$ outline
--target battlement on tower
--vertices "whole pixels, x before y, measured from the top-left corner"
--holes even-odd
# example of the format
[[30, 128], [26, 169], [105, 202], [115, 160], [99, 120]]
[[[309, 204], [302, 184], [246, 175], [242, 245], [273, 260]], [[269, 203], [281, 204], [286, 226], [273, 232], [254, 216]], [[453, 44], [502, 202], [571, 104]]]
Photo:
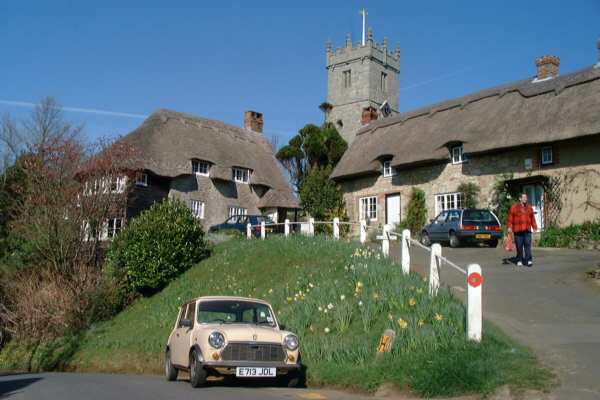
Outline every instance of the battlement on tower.
[[334, 50], [330, 41], [326, 46], [326, 65], [327, 69], [334, 67], [340, 64], [347, 64], [354, 61], [367, 58], [378, 62], [399, 73], [400, 63], [400, 50], [397, 44], [395, 51], [390, 51], [385, 36], [381, 43], [376, 43], [373, 39], [373, 31], [369, 27], [367, 38], [364, 45], [360, 42], [353, 44], [349, 33], [346, 36], [345, 46]]

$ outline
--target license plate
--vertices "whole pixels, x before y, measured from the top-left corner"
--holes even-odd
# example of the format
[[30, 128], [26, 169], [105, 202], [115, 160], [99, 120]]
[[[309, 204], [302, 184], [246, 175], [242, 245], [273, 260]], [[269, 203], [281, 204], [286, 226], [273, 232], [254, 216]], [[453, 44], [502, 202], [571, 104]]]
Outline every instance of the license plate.
[[491, 235], [489, 234], [477, 234], [475, 235], [476, 239], [490, 239], [491, 237]]
[[276, 377], [276, 368], [252, 367], [236, 367], [236, 377]]

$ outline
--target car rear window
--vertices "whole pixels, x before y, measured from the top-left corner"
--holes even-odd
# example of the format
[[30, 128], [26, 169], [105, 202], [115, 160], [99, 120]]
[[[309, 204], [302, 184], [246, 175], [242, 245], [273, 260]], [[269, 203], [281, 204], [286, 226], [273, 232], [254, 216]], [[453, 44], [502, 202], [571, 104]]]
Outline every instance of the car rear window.
[[494, 216], [490, 211], [486, 210], [464, 210], [463, 215], [463, 223], [470, 223], [468, 222], [477, 223], [482, 223], [490, 225], [498, 225], [498, 222]]

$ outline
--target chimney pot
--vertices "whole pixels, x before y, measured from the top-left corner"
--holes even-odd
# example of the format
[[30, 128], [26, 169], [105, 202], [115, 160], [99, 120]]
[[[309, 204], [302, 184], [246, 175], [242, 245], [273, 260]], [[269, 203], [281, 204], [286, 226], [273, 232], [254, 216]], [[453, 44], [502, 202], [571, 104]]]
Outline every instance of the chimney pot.
[[377, 109], [371, 106], [370, 106], [363, 109], [361, 117], [361, 123], [362, 125], [366, 125], [373, 121], [377, 119], [378, 116]]
[[556, 78], [559, 73], [559, 69], [560, 61], [559, 57], [551, 55], [545, 55], [536, 59], [537, 73], [537, 80], [543, 80], [549, 78]]
[[259, 133], [263, 133], [263, 114], [255, 111], [246, 111], [244, 115], [244, 127], [249, 130]]

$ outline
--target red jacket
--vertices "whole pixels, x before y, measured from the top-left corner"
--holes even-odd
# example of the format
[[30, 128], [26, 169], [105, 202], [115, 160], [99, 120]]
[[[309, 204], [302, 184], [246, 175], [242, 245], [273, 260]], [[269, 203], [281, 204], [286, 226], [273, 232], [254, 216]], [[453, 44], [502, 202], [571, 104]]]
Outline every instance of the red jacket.
[[508, 214], [508, 218], [507, 227], [514, 232], [532, 231], [536, 231], [537, 229], [533, 207], [528, 203], [523, 206], [520, 202], [511, 206]]

